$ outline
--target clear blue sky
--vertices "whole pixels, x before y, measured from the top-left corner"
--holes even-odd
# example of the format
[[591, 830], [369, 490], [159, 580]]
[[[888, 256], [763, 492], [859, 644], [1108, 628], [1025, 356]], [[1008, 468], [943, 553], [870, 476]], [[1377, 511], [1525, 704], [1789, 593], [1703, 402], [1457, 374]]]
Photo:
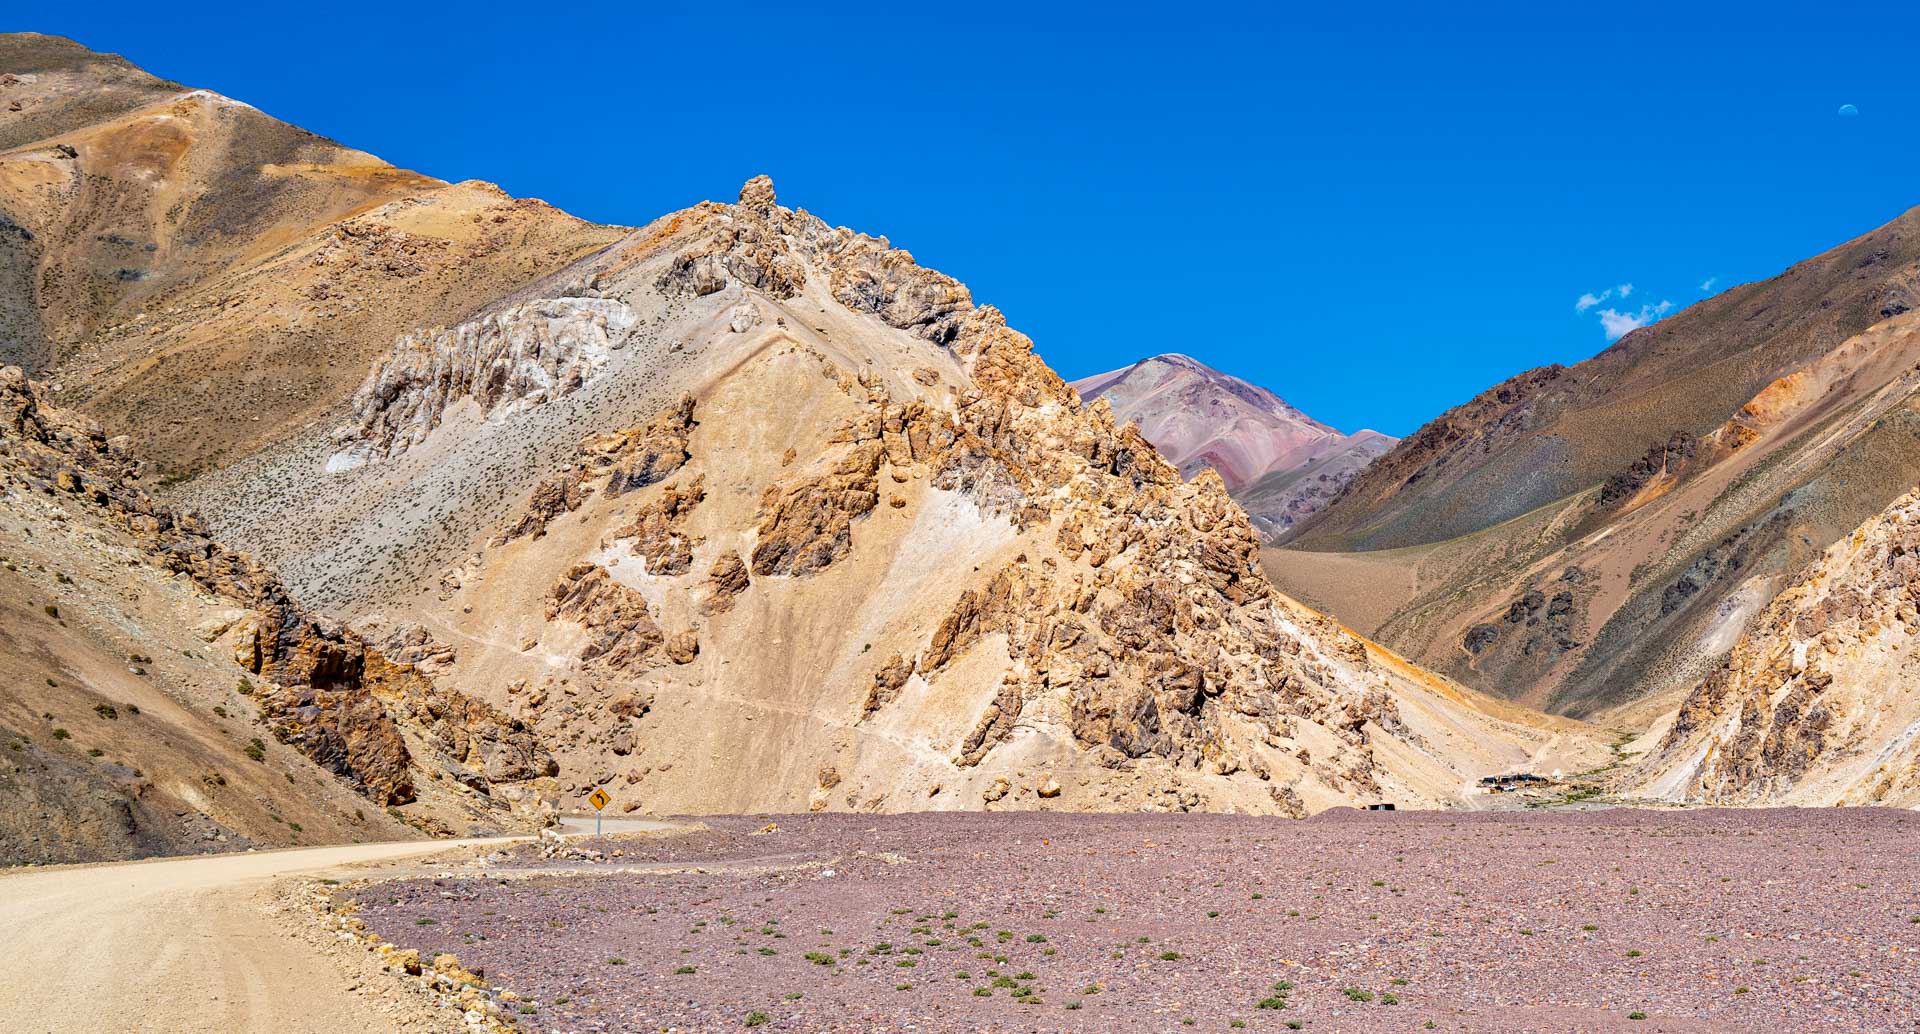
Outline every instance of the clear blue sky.
[[[0, 26], [64, 34], [191, 85], [211, 88], [401, 165], [447, 179], [484, 178], [595, 220], [636, 223], [705, 198], [728, 199], [748, 175], [770, 173], [784, 202], [893, 240], [1002, 308], [1061, 374], [1076, 377], [1177, 350], [1269, 386], [1322, 420], [1401, 434], [1523, 367], [1582, 359], [1607, 344], [1601, 313], [1634, 320], [1646, 305], [1695, 303], [1703, 290], [1764, 277], [1920, 204], [1920, 81], [1910, 62], [1920, 5], [1781, 4], [1243, 5], [848, 4], [759, 3], [461, 6], [443, 14], [412, 5], [14, 2]], [[1616, 291], [1580, 312], [1578, 299]]]

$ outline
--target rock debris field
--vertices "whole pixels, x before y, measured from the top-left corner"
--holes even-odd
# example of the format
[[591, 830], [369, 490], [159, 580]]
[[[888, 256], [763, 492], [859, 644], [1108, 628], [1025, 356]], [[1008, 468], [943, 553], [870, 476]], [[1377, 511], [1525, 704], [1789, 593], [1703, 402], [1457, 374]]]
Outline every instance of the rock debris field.
[[1886, 809], [1363, 814], [1342, 809], [1303, 822], [1242, 816], [1011, 814], [834, 815], [707, 818], [696, 832], [599, 839], [578, 846], [603, 858], [547, 858], [529, 845], [439, 875], [370, 884], [354, 892], [370, 929], [402, 946], [447, 953], [523, 998], [516, 1020], [529, 1031], [1228, 1031], [1912, 1031], [1920, 1020], [1920, 816]]

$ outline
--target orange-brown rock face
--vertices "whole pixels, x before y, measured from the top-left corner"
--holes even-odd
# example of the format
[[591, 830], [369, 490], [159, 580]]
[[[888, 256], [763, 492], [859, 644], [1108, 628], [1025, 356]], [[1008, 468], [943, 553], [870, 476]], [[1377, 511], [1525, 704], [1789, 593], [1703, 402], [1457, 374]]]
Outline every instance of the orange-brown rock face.
[[579, 655], [581, 662], [614, 669], [634, 667], [648, 660], [664, 642], [664, 635], [653, 620], [645, 599], [631, 589], [612, 580], [605, 568], [590, 564], [579, 564], [567, 571], [547, 594], [546, 615], [548, 620], [564, 619], [576, 622], [588, 632], [589, 639]]

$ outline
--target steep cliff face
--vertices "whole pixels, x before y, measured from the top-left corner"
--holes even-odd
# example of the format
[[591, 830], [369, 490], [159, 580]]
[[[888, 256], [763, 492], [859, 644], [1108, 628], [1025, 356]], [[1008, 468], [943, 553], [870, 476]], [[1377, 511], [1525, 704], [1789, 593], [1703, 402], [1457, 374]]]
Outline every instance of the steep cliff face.
[[1264, 538], [1278, 536], [1322, 507], [1375, 458], [1398, 440], [1366, 429], [1348, 436], [1312, 418], [1265, 389], [1209, 367], [1186, 355], [1170, 354], [1147, 358], [1129, 367], [1071, 383], [1083, 400], [1107, 399], [1117, 421], [1136, 423], [1145, 437], [1187, 478], [1207, 468], [1217, 472], [1234, 498], [1247, 510]]
[[[556, 749], [576, 793], [607, 785], [624, 802], [665, 810], [776, 808], [899, 810], [931, 807], [1230, 808], [1300, 814], [1337, 803], [1391, 799], [1410, 807], [1454, 804], [1476, 773], [1532, 764], [1548, 743], [1588, 745], [1576, 725], [1551, 726], [1431, 677], [1273, 591], [1257, 567], [1259, 536], [1215, 473], [1187, 480], [1103, 402], [1085, 405], [993, 308], [976, 306], [964, 286], [886, 243], [777, 204], [770, 182], [756, 179], [734, 204], [705, 204], [664, 218], [534, 290], [584, 294], [635, 313], [630, 343], [564, 395], [545, 393], [486, 421], [419, 419], [443, 398], [380, 391], [392, 363], [377, 364], [330, 448], [370, 457], [303, 500], [318, 521], [391, 528], [423, 500], [485, 517], [438, 553], [445, 573], [403, 604], [380, 592], [342, 592], [344, 610], [448, 630], [463, 685], [478, 679]], [[483, 463], [518, 489], [496, 510], [464, 506], [461, 470]], [[403, 340], [397, 352], [422, 369], [458, 364], [422, 350], [459, 348], [462, 331]], [[293, 570], [317, 570], [298, 544], [253, 525], [268, 551], [289, 554]], [[283, 468], [259, 469], [247, 485], [285, 483]], [[378, 583], [386, 558], [367, 553], [364, 584]], [[424, 433], [388, 437], [395, 411]]]
[[1920, 803], [1920, 706], [1910, 688], [1920, 679], [1920, 493], [1909, 493], [1830, 548], [1769, 603], [1743, 635], [1725, 663], [1693, 688], [1654, 751], [1626, 780], [1629, 790], [1667, 800], [1714, 804], [1913, 805]]
[[[0, 467], [11, 512], [28, 519], [7, 568], [20, 581], [7, 595], [34, 594], [35, 575], [53, 572], [39, 619], [47, 626], [0, 637], [7, 667], [53, 673], [14, 683], [0, 703], [7, 724], [44, 754], [35, 773], [81, 785], [63, 810], [85, 813], [91, 801], [106, 801], [108, 816], [70, 848], [93, 857], [181, 848], [184, 831], [157, 810], [164, 799], [185, 803], [215, 833], [271, 843], [280, 838], [256, 816], [211, 802], [230, 783], [218, 766], [234, 752], [266, 764], [265, 739], [226, 744], [214, 729], [247, 714], [261, 731], [316, 765], [300, 792], [322, 799], [330, 777], [374, 806], [356, 811], [369, 834], [365, 811], [419, 804], [410, 817], [429, 830], [459, 821], [494, 824], [534, 817], [542, 806], [537, 782], [554, 774], [554, 763], [525, 724], [386, 659], [353, 633], [300, 607], [271, 571], [213, 539], [198, 518], [158, 504], [143, 488], [142, 472], [125, 439], [109, 438], [89, 419], [53, 407], [17, 367], [0, 369]], [[199, 754], [209, 766], [204, 788], [185, 790], [147, 780], [138, 764], [117, 775], [65, 758], [72, 729], [32, 736], [34, 705], [55, 699], [70, 706], [87, 691], [100, 699], [89, 705], [102, 724], [91, 757], [147, 757], [156, 770], [177, 772]], [[117, 691], [103, 683], [124, 679], [81, 662], [124, 637], [137, 688]], [[159, 584], [176, 606], [116, 612], [112, 599], [137, 600]], [[19, 843], [30, 834], [7, 827], [6, 854], [26, 860], [58, 845]], [[169, 714], [176, 730], [154, 729], [146, 713]], [[457, 794], [427, 788], [449, 777], [467, 788]], [[106, 572], [87, 584], [70, 572], [84, 567]], [[77, 641], [75, 649], [52, 649], [55, 640]], [[72, 670], [86, 690], [65, 686]], [[103, 551], [125, 559], [103, 566]], [[286, 800], [286, 787], [263, 799]]]

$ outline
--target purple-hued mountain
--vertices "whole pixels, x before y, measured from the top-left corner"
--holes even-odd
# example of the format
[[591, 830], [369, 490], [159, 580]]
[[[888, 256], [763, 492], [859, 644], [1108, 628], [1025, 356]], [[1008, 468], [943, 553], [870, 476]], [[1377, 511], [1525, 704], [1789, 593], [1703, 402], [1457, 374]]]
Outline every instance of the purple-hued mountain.
[[1085, 401], [1104, 396], [1112, 406], [1117, 420], [1133, 420], [1156, 448], [1188, 478], [1208, 467], [1217, 471], [1266, 536], [1276, 536], [1324, 505], [1349, 480], [1398, 440], [1367, 429], [1348, 435], [1305, 414], [1270, 391], [1180, 354], [1163, 354], [1071, 383]]

